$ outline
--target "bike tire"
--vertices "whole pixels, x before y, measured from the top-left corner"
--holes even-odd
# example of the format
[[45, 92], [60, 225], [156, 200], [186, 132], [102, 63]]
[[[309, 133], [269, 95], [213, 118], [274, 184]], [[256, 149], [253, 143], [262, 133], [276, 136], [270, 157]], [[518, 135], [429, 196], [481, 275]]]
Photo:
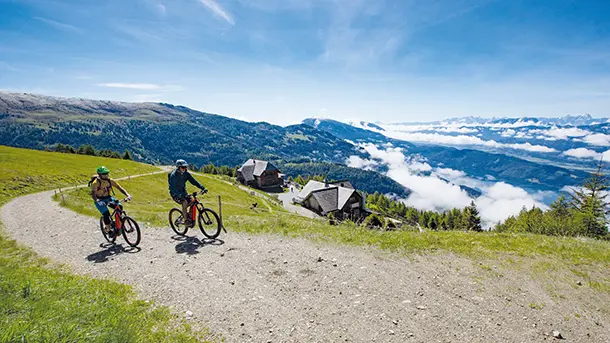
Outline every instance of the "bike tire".
[[100, 217], [100, 229], [103, 235], [107, 242], [112, 243], [114, 243], [116, 239], [116, 235], [112, 236], [105, 232], [104, 227], [103, 217]]
[[222, 228], [219, 216], [212, 210], [207, 208], [199, 211], [198, 222], [199, 227], [204, 236], [208, 238], [213, 239], [217, 238], [220, 234]]
[[[176, 224], [177, 219], [182, 217], [182, 210], [177, 208], [172, 208], [169, 213], [169, 217], [168, 215], [170, 225], [172, 229], [177, 235], [182, 236], [186, 235], [188, 228], [184, 223], [180, 224]], [[181, 219], [184, 221], [184, 218]]]
[[[122, 229], [121, 229], [123, 237], [129, 246], [133, 247], [137, 247], [141, 240], [141, 234], [140, 229], [138, 224], [135, 220], [127, 216], [123, 218]], [[135, 232], [135, 237], [127, 236]]]

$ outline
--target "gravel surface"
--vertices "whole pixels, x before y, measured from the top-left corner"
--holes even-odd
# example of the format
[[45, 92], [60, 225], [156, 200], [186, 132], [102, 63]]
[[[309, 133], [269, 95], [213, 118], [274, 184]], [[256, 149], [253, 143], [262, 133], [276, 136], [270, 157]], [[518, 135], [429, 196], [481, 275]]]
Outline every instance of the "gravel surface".
[[[32, 248], [40, 255], [66, 265], [74, 272], [117, 281], [133, 285], [142, 297], [170, 307], [196, 325], [209, 328], [213, 334], [230, 342], [521, 342], [555, 341], [553, 331], [559, 331], [566, 342], [610, 342], [610, 316], [606, 308], [598, 308], [610, 300], [605, 294], [584, 291], [584, 287], [571, 282], [562, 300], [552, 297], [546, 285], [514, 270], [495, 266], [493, 261], [476, 262], [451, 255], [419, 256], [404, 257], [371, 249], [314, 244], [305, 240], [265, 235], [248, 235], [229, 232], [216, 241], [204, 241], [201, 232], [191, 230], [188, 237], [176, 238], [170, 228], [142, 228], [141, 250], [129, 251], [120, 237], [116, 246], [104, 245], [97, 219], [80, 215], [61, 207], [50, 198], [53, 192], [44, 192], [14, 199], [0, 210], [0, 217], [11, 237]], [[545, 304], [533, 309], [529, 304]]]

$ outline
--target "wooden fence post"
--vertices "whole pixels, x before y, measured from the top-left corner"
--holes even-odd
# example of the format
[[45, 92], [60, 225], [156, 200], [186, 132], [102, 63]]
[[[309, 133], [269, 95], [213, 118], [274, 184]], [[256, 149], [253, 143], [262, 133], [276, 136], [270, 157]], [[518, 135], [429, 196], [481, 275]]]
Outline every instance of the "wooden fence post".
[[64, 205], [66, 204], [63, 192], [62, 191], [60, 187], [59, 190], [61, 197], [62, 201], [61, 204]]
[[220, 222], [221, 227], [225, 232], [225, 233], [227, 232], [224, 226], [222, 210], [222, 206], [221, 197], [222, 196], [218, 195], [219, 212]]

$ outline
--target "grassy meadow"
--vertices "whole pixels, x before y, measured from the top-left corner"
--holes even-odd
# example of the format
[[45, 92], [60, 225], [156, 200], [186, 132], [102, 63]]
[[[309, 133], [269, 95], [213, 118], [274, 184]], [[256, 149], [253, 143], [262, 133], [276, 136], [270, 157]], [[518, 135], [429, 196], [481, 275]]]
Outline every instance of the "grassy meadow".
[[[167, 309], [137, 299], [131, 287], [114, 282], [73, 275], [52, 266], [29, 249], [20, 246], [0, 233], [0, 342], [198, 342], [204, 339], [204, 334], [195, 331]], [[44, 152], [0, 146], [0, 205], [7, 203], [11, 198], [43, 190], [86, 183], [98, 165], [103, 164], [110, 168], [114, 177], [158, 171], [157, 167], [127, 161], [86, 156]]]
[[[500, 254], [508, 254], [518, 257], [548, 257], [574, 264], [600, 264], [610, 269], [610, 242], [586, 238], [555, 237], [542, 235], [452, 231], [428, 231], [421, 233], [416, 230], [385, 231], [371, 230], [352, 224], [332, 226], [323, 220], [311, 220], [285, 211], [273, 202], [264, 200], [234, 186], [224, 177], [213, 175], [199, 175], [195, 176], [209, 189], [210, 193], [200, 198], [206, 206], [218, 210], [217, 195], [222, 196], [224, 223], [228, 230], [258, 234], [264, 233], [306, 238], [319, 241], [361, 246], [369, 246], [400, 253], [426, 253], [447, 251], [474, 258], [492, 258]], [[125, 206], [128, 213], [138, 220], [156, 227], [168, 227], [167, 214], [170, 208], [177, 206], [168, 195], [166, 174], [124, 180], [120, 183], [134, 196], [134, 201]], [[92, 203], [87, 189], [82, 189], [65, 192], [66, 207], [87, 215], [99, 216]], [[255, 201], [258, 205], [256, 209], [249, 208]], [[193, 191], [197, 189], [187, 184], [188, 190]]]

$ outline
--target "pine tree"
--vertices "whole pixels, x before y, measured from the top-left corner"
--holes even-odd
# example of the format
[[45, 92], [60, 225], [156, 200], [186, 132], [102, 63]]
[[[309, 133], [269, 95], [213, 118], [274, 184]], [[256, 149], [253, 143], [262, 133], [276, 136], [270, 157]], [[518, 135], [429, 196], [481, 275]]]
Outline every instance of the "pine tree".
[[466, 230], [473, 231], [482, 231], [481, 221], [478, 210], [475, 204], [472, 200], [471, 204], [464, 209], [463, 216], [465, 227]]
[[437, 230], [438, 228], [438, 222], [436, 216], [437, 215], [431, 215], [428, 221], [427, 227], [432, 230]]
[[446, 229], [449, 230], [454, 230], [455, 228], [455, 222], [454, 211], [452, 210], [447, 213], [446, 220], [445, 225], [446, 223]]
[[568, 216], [570, 213], [570, 204], [565, 195], [566, 194], [561, 194], [550, 206], [552, 212], [556, 215], [561, 217]]
[[595, 237], [600, 237], [608, 234], [606, 215], [610, 213], [609, 209], [610, 203], [606, 201], [608, 186], [608, 180], [606, 176], [603, 172], [602, 160], [599, 161], [596, 172], [591, 173], [591, 177], [584, 182], [582, 189], [574, 189], [574, 194], [571, 195], [571, 205], [578, 213], [577, 219], [583, 227], [585, 234]]
[[78, 154], [94, 156], [96, 155], [96, 152], [94, 148], [91, 144], [87, 144], [89, 145], [81, 145], [78, 149]]
[[128, 149], [126, 149], [124, 155], [123, 153], [122, 159], [127, 160], [133, 160], [132, 156]]
[[305, 181], [301, 175], [299, 174], [295, 180], [296, 183], [301, 185], [305, 185], [306, 184]]

